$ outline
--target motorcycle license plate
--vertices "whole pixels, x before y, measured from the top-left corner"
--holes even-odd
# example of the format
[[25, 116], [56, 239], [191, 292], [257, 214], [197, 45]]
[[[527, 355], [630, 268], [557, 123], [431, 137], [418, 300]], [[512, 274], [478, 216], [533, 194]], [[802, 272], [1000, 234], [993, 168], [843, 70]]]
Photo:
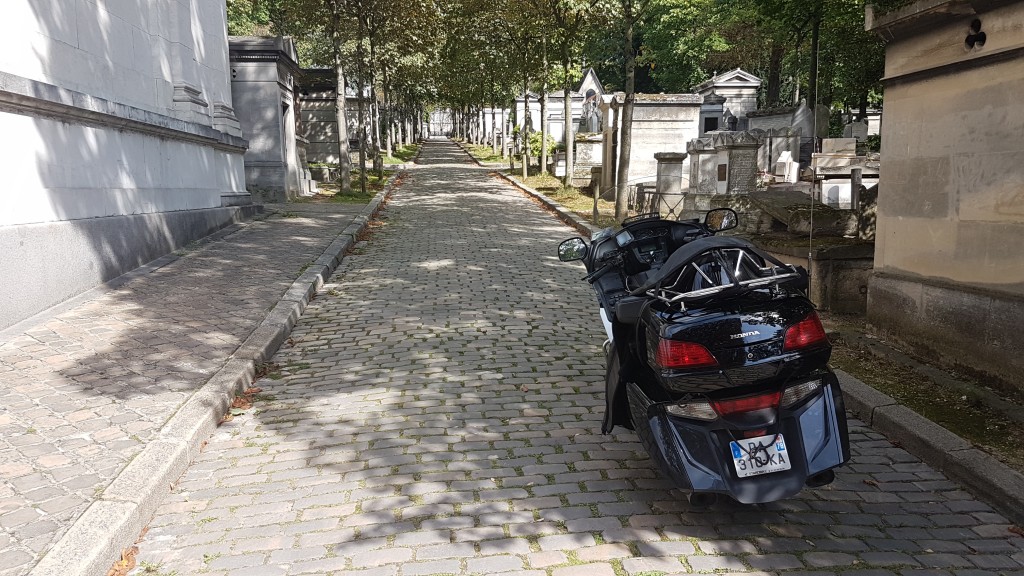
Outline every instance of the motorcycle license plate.
[[[774, 436], [770, 435], [741, 440], [742, 446], [736, 441], [729, 442], [737, 474], [740, 478], [760, 475], [787, 470], [791, 468], [788, 453], [782, 433]], [[763, 450], [758, 446], [766, 446]]]

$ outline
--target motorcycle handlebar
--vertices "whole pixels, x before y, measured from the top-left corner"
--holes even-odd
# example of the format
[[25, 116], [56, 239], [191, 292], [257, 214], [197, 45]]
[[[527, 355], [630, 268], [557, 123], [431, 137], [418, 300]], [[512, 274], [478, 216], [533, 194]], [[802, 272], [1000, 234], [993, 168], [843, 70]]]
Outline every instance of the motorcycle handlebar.
[[599, 269], [583, 278], [585, 280], [592, 284], [609, 271], [614, 267], [615, 263], [613, 262], [609, 262]]

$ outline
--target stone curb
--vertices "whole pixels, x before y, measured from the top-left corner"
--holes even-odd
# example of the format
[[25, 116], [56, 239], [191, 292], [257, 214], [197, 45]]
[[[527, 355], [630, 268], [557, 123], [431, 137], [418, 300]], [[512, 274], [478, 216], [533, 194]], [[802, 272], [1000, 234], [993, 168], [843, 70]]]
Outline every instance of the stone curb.
[[497, 171], [498, 175], [515, 187], [533, 197], [543, 204], [548, 210], [554, 212], [557, 217], [564, 222], [589, 238], [601, 230], [601, 229], [584, 220], [575, 213], [565, 208], [555, 201], [538, 191], [524, 184], [513, 177]]
[[[554, 212], [557, 217], [564, 222], [589, 238], [601, 230], [581, 218], [573, 212], [566, 209], [558, 203], [540, 192], [524, 184], [515, 178], [503, 173], [499, 169], [494, 172], [507, 182], [541, 202], [549, 211]], [[485, 168], [502, 168], [504, 166], [484, 164], [470, 154], [460, 141], [455, 143], [479, 166]]]
[[894, 399], [864, 383], [838, 368], [836, 372], [843, 391], [847, 408], [867, 424], [967, 489], [1017, 525], [1024, 525], [1024, 476], [973, 446], [966, 440], [904, 406]]
[[[314, 293], [326, 282], [391, 192], [400, 170], [352, 222], [294, 282], [264, 319], [220, 369], [175, 412], [159, 431], [157, 439], [149, 443], [119, 474], [64, 535], [29, 572], [29, 576], [93, 576], [105, 574], [124, 549], [131, 547], [177, 480], [199, 453], [205, 440], [215, 431], [234, 396], [253, 382], [257, 364], [269, 360], [284, 342]], [[177, 259], [177, 255], [169, 255], [146, 265], [146, 270], [128, 275], [121, 284], [166, 265]], [[237, 224], [202, 240], [204, 244], [227, 236], [243, 227]]]

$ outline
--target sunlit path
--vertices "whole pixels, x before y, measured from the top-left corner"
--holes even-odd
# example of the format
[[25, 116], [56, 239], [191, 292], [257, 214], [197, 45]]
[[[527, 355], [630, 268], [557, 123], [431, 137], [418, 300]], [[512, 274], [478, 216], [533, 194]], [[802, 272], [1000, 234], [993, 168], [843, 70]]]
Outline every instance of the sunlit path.
[[574, 233], [510, 187], [476, 166], [452, 143], [427, 141], [417, 167], [395, 194], [370, 240], [357, 247], [307, 310], [286, 346], [273, 359], [281, 370], [263, 381], [254, 409], [222, 425], [156, 516], [140, 545], [140, 560], [166, 573], [193, 574], [551, 574], [555, 576], [710, 572], [782, 572], [896, 574], [919, 568], [935, 568], [934, 575], [972, 569], [985, 573], [1018, 573], [1024, 540], [1007, 532], [1006, 521], [914, 457], [852, 420], [853, 461], [831, 486], [765, 507], [723, 503], [708, 511], [692, 511], [684, 497], [661, 480], [631, 432], [600, 436], [603, 336], [580, 268], [556, 261], [555, 245]]

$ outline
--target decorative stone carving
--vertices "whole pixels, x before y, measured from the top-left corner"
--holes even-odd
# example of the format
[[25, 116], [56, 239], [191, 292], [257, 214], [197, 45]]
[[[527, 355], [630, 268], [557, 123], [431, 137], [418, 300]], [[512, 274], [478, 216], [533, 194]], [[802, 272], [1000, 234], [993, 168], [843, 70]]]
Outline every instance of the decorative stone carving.
[[218, 130], [231, 135], [241, 137], [241, 132], [240, 124], [236, 116], [232, 107], [224, 103], [214, 103], [212, 107], [213, 111], [213, 126]]
[[709, 137], [699, 138], [691, 140], [687, 144], [687, 152], [692, 155], [701, 153], [702, 152], [713, 152], [715, 149], [713, 139]]
[[173, 101], [177, 103], [186, 103], [193, 104], [204, 107], [208, 106], [208, 103], [204, 97], [201, 89], [195, 86], [185, 83], [174, 84]]

